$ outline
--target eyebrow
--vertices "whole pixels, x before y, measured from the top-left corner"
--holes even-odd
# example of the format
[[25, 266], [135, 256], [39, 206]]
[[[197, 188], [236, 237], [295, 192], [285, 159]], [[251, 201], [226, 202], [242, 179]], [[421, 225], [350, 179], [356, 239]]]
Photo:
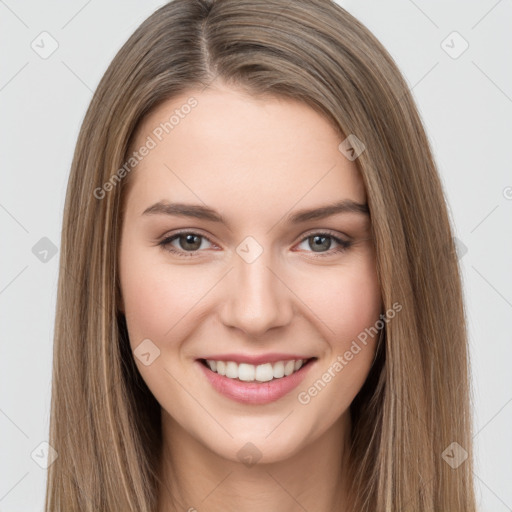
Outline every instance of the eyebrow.
[[[313, 220], [323, 219], [336, 214], [349, 213], [355, 213], [369, 216], [369, 209], [367, 204], [360, 203], [349, 199], [345, 199], [335, 203], [320, 207], [309, 209], [305, 209], [289, 214], [285, 218], [285, 222], [292, 224], [298, 224]], [[141, 215], [163, 214], [172, 216], [189, 217], [221, 223], [227, 224], [226, 220], [215, 210], [206, 206], [182, 203], [172, 203], [160, 201], [147, 208]]]

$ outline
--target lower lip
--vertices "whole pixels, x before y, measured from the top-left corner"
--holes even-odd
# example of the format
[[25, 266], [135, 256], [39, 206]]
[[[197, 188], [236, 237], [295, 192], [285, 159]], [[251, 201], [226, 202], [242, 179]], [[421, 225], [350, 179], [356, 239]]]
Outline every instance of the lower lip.
[[228, 378], [220, 375], [206, 367], [201, 361], [197, 360], [196, 361], [206, 377], [216, 391], [229, 398], [240, 403], [256, 405], [270, 403], [278, 400], [286, 395], [298, 386], [306, 376], [309, 370], [314, 364], [317, 359], [310, 360], [297, 371], [288, 376], [266, 382], [245, 382]]

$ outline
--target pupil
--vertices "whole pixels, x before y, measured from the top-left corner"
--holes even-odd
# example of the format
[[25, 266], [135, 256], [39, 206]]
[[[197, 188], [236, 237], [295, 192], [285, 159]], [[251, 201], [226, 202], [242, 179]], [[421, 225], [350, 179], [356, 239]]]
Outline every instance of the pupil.
[[[198, 249], [201, 245], [199, 240], [200, 238], [199, 236], [191, 234], [189, 234], [184, 236], [185, 240], [185, 245], [190, 244], [193, 246], [191, 247], [183, 247], [183, 244], [181, 244], [183, 249]], [[195, 238], [195, 243], [194, 241]]]
[[[313, 248], [315, 252], [321, 252], [316, 250], [319, 248], [321, 249], [323, 248], [328, 250], [329, 249], [331, 244], [330, 239], [329, 237], [323, 236], [317, 236], [319, 235], [311, 237], [309, 238], [314, 240], [313, 244]], [[325, 242], [327, 239], [327, 243]]]

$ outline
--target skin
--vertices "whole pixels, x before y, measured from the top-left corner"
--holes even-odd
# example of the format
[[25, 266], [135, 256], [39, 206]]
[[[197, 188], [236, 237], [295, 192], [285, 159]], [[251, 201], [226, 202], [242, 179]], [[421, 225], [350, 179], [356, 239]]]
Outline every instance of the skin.
[[[370, 340], [307, 405], [299, 402], [296, 396], [317, 381], [349, 347], [359, 334], [378, 320], [382, 308], [369, 215], [344, 213], [294, 226], [283, 221], [286, 214], [347, 199], [366, 203], [366, 191], [356, 166], [337, 149], [343, 139], [325, 118], [303, 103], [281, 98], [256, 98], [219, 82], [204, 90], [192, 90], [165, 103], [146, 117], [139, 129], [133, 146], [139, 148], [159, 123], [164, 122], [193, 95], [199, 104], [136, 166], [125, 200], [119, 258], [122, 301], [133, 351], [147, 338], [161, 353], [147, 367], [135, 356], [138, 369], [162, 408], [163, 451], [159, 510], [257, 511], [276, 510], [287, 512], [305, 509], [326, 512], [346, 504], [348, 489], [346, 474], [348, 438], [351, 426], [349, 406], [366, 379], [374, 357], [377, 338]], [[286, 396], [268, 405], [248, 405], [233, 401], [214, 390], [198, 367], [197, 358], [229, 352], [251, 354], [274, 352], [309, 355], [318, 357], [304, 382]], [[161, 200], [206, 205], [220, 212], [230, 226], [202, 219], [156, 214], [143, 216], [144, 209]], [[183, 229], [205, 236], [191, 258], [176, 256], [157, 243]], [[343, 252], [333, 253], [340, 246], [332, 239], [317, 252], [307, 238], [325, 229], [353, 244]], [[261, 255], [250, 265], [236, 253], [237, 246], [249, 235], [264, 249]], [[236, 454], [250, 441], [262, 454], [257, 464], [246, 466]], [[182, 236], [169, 245], [187, 254], [187, 240]]]

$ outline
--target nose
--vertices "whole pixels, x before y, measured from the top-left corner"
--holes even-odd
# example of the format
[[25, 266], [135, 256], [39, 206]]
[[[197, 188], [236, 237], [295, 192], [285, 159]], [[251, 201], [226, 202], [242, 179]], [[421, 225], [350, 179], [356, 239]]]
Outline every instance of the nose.
[[269, 329], [286, 326], [291, 322], [294, 312], [293, 293], [288, 287], [284, 277], [273, 261], [269, 252], [265, 251], [255, 260], [249, 263], [235, 253], [233, 266], [235, 267], [226, 277], [222, 299], [225, 299], [220, 314], [222, 323], [226, 326], [236, 328], [242, 331], [248, 336], [255, 338], [263, 336]]

